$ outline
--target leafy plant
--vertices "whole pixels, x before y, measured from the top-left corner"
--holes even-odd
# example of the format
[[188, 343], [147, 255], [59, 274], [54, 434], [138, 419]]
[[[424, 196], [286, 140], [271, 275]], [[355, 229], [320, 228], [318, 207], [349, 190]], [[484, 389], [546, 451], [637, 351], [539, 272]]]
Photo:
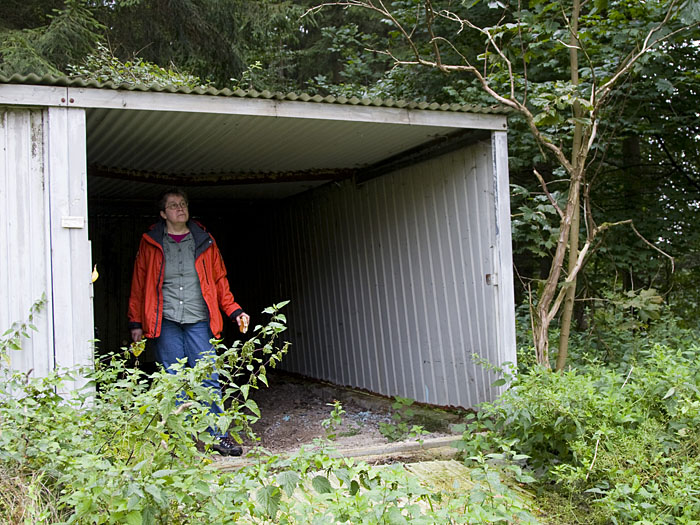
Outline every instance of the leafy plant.
[[[485, 405], [465, 423], [461, 447], [470, 462], [498, 463], [521, 468], [515, 475], [535, 476], [543, 489], [553, 487], [568, 500], [584, 508], [594, 506], [595, 521], [587, 514], [587, 522], [604, 523], [652, 522], [657, 523], [691, 523], [700, 511], [700, 492], [694, 489], [700, 482], [700, 370], [697, 360], [697, 334], [683, 330], [662, 315], [664, 322], [635, 331], [618, 331], [617, 348], [612, 348], [605, 367], [597, 359], [579, 360], [577, 368], [554, 374], [538, 366], [516, 376], [508, 390], [494, 403]], [[584, 347], [576, 350], [581, 356], [591, 351]], [[583, 344], [586, 339], [576, 339], [576, 344]]]
[[135, 56], [130, 60], [123, 62], [113, 54], [111, 50], [103, 43], [98, 43], [96, 51], [87, 55], [80, 64], [68, 64], [67, 71], [70, 76], [103, 83], [112, 82], [116, 84], [141, 84], [148, 85], [152, 84], [187, 87], [191, 89], [208, 87], [207, 83], [202, 81], [199, 77], [179, 71], [173, 64], [167, 69], [156, 64]]
[[321, 424], [326, 431], [326, 435], [327, 439], [332, 440], [336, 437], [338, 428], [342, 425], [342, 416], [345, 412], [340, 401], [334, 399], [334, 402], [327, 405], [334, 407], [333, 408], [328, 419], [323, 420]]
[[[129, 359], [117, 352], [97, 362], [94, 370], [57, 371], [42, 379], [0, 368], [0, 420], [3, 426], [0, 435], [0, 521], [11, 523], [139, 524], [322, 523], [482, 523], [489, 521], [517, 519], [524, 523], [537, 522], [521, 499], [504, 484], [496, 483], [492, 474], [476, 493], [465, 492], [452, 487], [440, 490], [425, 485], [400, 466], [375, 467], [341, 457], [321, 441], [290, 456], [275, 456], [258, 447], [250, 453], [251, 465], [235, 471], [222, 471], [196, 447], [196, 439], [210, 444], [209, 427], [250, 433], [250, 425], [260, 414], [249, 393], [261, 382], [266, 384], [265, 370], [280, 361], [288, 346], [276, 347], [286, 321], [279, 304], [265, 310], [271, 317], [265, 326], [256, 326], [251, 340], [229, 349], [219, 345], [220, 354], [212, 361], [201, 361], [193, 368], [181, 368], [176, 375], [161, 371], [148, 375], [127, 366]], [[217, 401], [217, 394], [201, 386], [201, 380], [215, 368], [233, 384], [224, 395], [226, 409], [218, 416], [209, 413], [208, 404]], [[77, 374], [91, 378], [92, 386], [70, 395], [60, 395]], [[16, 324], [0, 343], [0, 351], [6, 354], [13, 339], [30, 322]], [[335, 402], [329, 427], [340, 424], [342, 406]]]
[[[258, 381], [266, 383], [265, 368], [276, 365], [285, 353], [288, 345], [276, 348], [278, 336], [284, 329], [284, 315], [278, 311], [287, 303], [281, 303], [265, 310], [271, 316], [268, 325], [255, 327], [252, 339], [224, 350], [214, 360], [202, 360], [191, 368], [181, 367], [177, 375], [159, 371], [149, 376], [138, 370], [128, 368], [122, 354], [112, 354], [96, 364], [94, 370], [84, 369], [62, 373], [58, 371], [37, 379], [2, 368], [3, 380], [0, 384], [0, 418], [3, 422], [3, 431], [0, 435], [0, 466], [33, 479], [36, 475], [56, 496], [55, 509], [70, 522], [113, 523], [191, 522], [216, 512], [222, 488], [209, 459], [196, 449], [197, 440], [209, 446], [213, 440], [207, 429], [227, 430], [238, 440], [241, 433], [250, 433], [250, 424], [260, 416], [254, 401], [248, 397], [249, 389], [257, 387]], [[240, 379], [242, 369], [253, 372], [247, 382], [231, 385], [224, 394], [223, 401], [226, 407], [220, 415], [211, 414], [208, 405], [221, 402], [217, 393], [202, 386], [202, 379], [216, 369], [229, 380]], [[76, 374], [87, 377], [97, 389], [87, 388], [70, 395], [59, 395]], [[3, 353], [10, 346], [18, 326], [3, 343]]]
[[0, 356], [9, 367], [10, 361], [9, 351], [22, 351], [21, 343], [23, 338], [29, 339], [30, 335], [29, 330], [38, 331], [34, 324], [34, 317], [46, 306], [46, 295], [42, 293], [42, 297], [31, 306], [27, 319], [22, 322], [14, 322], [10, 328], [5, 331], [0, 339]]
[[239, 89], [252, 89], [252, 80], [254, 77], [256, 72], [262, 70], [262, 66], [261, 62], [256, 60], [256, 61], [248, 66], [246, 70], [241, 73], [240, 79], [232, 78], [230, 80], [232, 84], [230, 88], [234, 90]]
[[[536, 257], [551, 257], [556, 244], [559, 231], [557, 210], [545, 194], [533, 194], [523, 186], [511, 184], [511, 199], [514, 212], [511, 217], [511, 225], [512, 235], [515, 245], [515, 252], [527, 252]], [[564, 205], [566, 195], [559, 191], [552, 191], [550, 195], [560, 206]]]
[[384, 422], [379, 422], [379, 430], [382, 435], [390, 441], [400, 441], [409, 437], [418, 439], [420, 442], [420, 436], [424, 435], [428, 433], [422, 425], [412, 424], [412, 421], [415, 416], [415, 412], [411, 407], [415, 401], [411, 399], [399, 396], [395, 396], [392, 405], [394, 411], [391, 417], [392, 421], [388, 423]]

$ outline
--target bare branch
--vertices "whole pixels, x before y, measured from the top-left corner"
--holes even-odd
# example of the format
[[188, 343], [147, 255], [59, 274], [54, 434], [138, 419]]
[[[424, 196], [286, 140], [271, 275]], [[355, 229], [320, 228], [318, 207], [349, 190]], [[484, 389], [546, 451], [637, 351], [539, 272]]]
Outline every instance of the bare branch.
[[435, 18], [435, 13], [432, 7], [431, 0], [425, 0], [426, 22], [427, 29], [430, 36], [430, 42], [433, 48], [433, 53], [436, 59], [437, 67], [442, 71], [442, 62], [441, 55], [436, 37], [433, 28], [433, 22]]
[[547, 319], [550, 323], [554, 319], [566, 295], [568, 288], [575, 285], [574, 283], [575, 279], [583, 265], [583, 262], [590, 248], [591, 241], [587, 240], [583, 247], [579, 252], [575, 267], [572, 270], [562, 284], [561, 288], [560, 288], [556, 298], [553, 302], [552, 305], [547, 313]]
[[592, 242], [597, 235], [611, 228], [622, 225], [629, 224], [632, 229], [646, 244], [666, 257], [670, 259], [672, 266], [672, 271], [675, 271], [674, 259], [647, 240], [637, 231], [631, 219], [611, 223], [603, 223], [598, 227], [594, 228], [579, 254], [575, 266], [564, 281], [555, 300], [547, 314], [547, 319], [551, 322], [556, 315], [566, 294], [567, 288], [572, 285], [583, 266], [586, 256], [590, 249]]
[[671, 270], [673, 274], [675, 271], [675, 262], [673, 257], [669, 255], [649, 241], [643, 236], [639, 233], [634, 225], [630, 220], [631, 227], [634, 232], [642, 241], [653, 249], [669, 259], [671, 262]]
[[[433, 40], [442, 42], [448, 45], [460, 58], [468, 67], [473, 68], [472, 64], [469, 61], [456, 47], [451, 41], [443, 37], [435, 36], [430, 42], [432, 45]], [[445, 68], [441, 70], [446, 71]]]
[[631, 375], [634, 368], [634, 366], [631, 366], [630, 370], [626, 377], [626, 378], [621, 387], [621, 389], [623, 389], [627, 383]]
[[[522, 101], [524, 105], [527, 104], [528, 92], [529, 85], [528, 84], [528, 72], [525, 49], [524, 44], [524, 40], [522, 30], [522, 25], [518, 24], [518, 30], [520, 45], [522, 60], [523, 74], [524, 86], [523, 101]], [[522, 4], [521, 0], [518, 0], [518, 11], [522, 11]]]
[[596, 444], [593, 458], [585, 479], [588, 480], [590, 474], [595, 464], [597, 457], [600, 438], [598, 438], [596, 442]]
[[[608, 105], [617, 108], [618, 118], [608, 119], [608, 123], [611, 119], [613, 123], [612, 129], [606, 133], [612, 139], [605, 141], [602, 137], [599, 141], [599, 147], [595, 150], [592, 158], [588, 161], [588, 165], [593, 164], [598, 158], [600, 152], [602, 151], [596, 172], [591, 176], [587, 176], [587, 180], [592, 187], [593, 185], [602, 172], [602, 167], [608, 155], [608, 142], [611, 142], [613, 137], [618, 135], [617, 131], [623, 122], [621, 117], [624, 113], [628, 105], [629, 97], [632, 88], [629, 84], [626, 91], [623, 95], [618, 90], [616, 96], [622, 97], [622, 104], [610, 101]], [[607, 131], [598, 132], [599, 134]]]
[[556, 201], [551, 194], [548, 189], [547, 184], [539, 172], [535, 168], [533, 171], [535, 175], [538, 179], [548, 199], [555, 209], [559, 215], [561, 219], [564, 219], [564, 214]]
[[675, 0], [671, 0], [663, 20], [657, 25], [649, 30], [640, 48], [630, 53], [622, 62], [618, 70], [598, 91], [598, 95], [594, 102], [595, 107], [600, 107], [605, 99], [609, 96], [613, 88], [621, 77], [627, 74], [635, 63], [649, 51], [659, 44], [668, 40], [673, 37], [694, 27], [700, 26], [700, 24], [697, 23], [682, 27], [652, 41], [653, 36], [667, 25], [673, 15], [677, 13], [677, 8], [678, 2]]
[[563, 283], [556, 298], [546, 316], [550, 321], [554, 319], [565, 296], [567, 288], [572, 285], [584, 264], [584, 261], [594, 239], [597, 235], [613, 227], [625, 224], [632, 224], [632, 219], [611, 223], [604, 223], [594, 229], [579, 253], [575, 265], [566, 278]]
[[[495, 51], [507, 67], [510, 86], [510, 99], [514, 101], [516, 100], [515, 93], [515, 76], [513, 72], [512, 63], [506, 56], [496, 42], [492, 34], [488, 31], [478, 26], [477, 26], [467, 19], [464, 19], [452, 12], [445, 10], [440, 12], [440, 15], [449, 20], [458, 22], [461, 25], [465, 25], [485, 36], [490, 47], [491, 45]], [[482, 75], [480, 73], [480, 81], [485, 78], [486, 74]], [[489, 95], [494, 91], [490, 90]], [[482, 81], [482, 85], [486, 81]]]
[[569, 235], [571, 224], [572, 212], [575, 208], [575, 204], [579, 196], [579, 180], [572, 180], [570, 186], [566, 209], [564, 216], [561, 221], [560, 229], [555, 251], [550, 268], [550, 272], [540, 295], [539, 307], [541, 305], [542, 309], [538, 314], [540, 318], [541, 322], [550, 323], [559, 307], [558, 304], [549, 311], [545, 310], [555, 296], [557, 286], [560, 278], [567, 249], [567, 242]]
[[585, 183], [583, 189], [584, 220], [586, 231], [586, 238], [592, 240], [591, 236], [597, 229], [596, 223], [593, 216], [590, 196], [590, 192], [591, 184]]
[[[343, 0], [336, 2], [327, 2], [310, 9], [307, 13], [329, 6], [356, 7], [364, 8], [378, 13], [389, 20], [399, 30], [416, 60], [400, 60], [387, 50], [381, 53], [392, 58], [397, 65], [418, 65], [438, 69], [447, 73], [456, 72], [467, 72], [475, 76], [484, 91], [499, 103], [516, 111], [523, 115], [537, 142], [550, 152], [570, 174], [572, 170], [571, 164], [561, 148], [547, 139], [537, 127], [534, 121], [534, 116], [524, 104], [515, 98], [515, 78], [511, 62], [505, 55], [490, 32], [477, 26], [467, 19], [462, 18], [450, 11], [440, 11], [437, 15], [460, 25], [460, 30], [467, 27], [476, 31], [485, 36], [489, 44], [507, 67], [510, 86], [510, 98], [500, 95], [489, 84], [486, 76], [470, 63], [462, 53], [457, 52], [466, 65], [449, 65], [442, 63], [438, 52], [434, 61], [424, 59], [410, 34], [384, 5], [381, 1], [377, 4], [371, 1], [353, 0]], [[431, 45], [436, 47], [438, 41], [449, 42], [445, 39], [431, 34]], [[426, 0], [428, 10], [433, 8], [430, 0]], [[449, 43], [451, 49], [456, 50], [454, 45]]]

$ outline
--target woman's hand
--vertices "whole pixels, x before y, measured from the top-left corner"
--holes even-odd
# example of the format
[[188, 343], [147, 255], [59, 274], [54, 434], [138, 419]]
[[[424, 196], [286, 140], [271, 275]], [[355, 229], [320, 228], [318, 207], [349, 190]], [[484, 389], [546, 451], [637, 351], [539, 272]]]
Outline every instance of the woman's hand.
[[138, 342], [142, 340], [143, 338], [143, 330], [140, 328], [134, 328], [136, 329], [131, 329], [131, 333], [132, 341], [134, 342]]
[[242, 333], [246, 333], [248, 329], [250, 319], [249, 315], [245, 313], [241, 313], [236, 317], [236, 321], [239, 327], [240, 332]]

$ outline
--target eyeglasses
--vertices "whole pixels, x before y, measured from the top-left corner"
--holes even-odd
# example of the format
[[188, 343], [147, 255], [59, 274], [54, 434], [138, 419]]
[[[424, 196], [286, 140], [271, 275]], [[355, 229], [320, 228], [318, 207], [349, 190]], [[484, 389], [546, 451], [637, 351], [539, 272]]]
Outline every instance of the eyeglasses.
[[188, 203], [183, 201], [184, 202], [178, 203], [172, 203], [166, 206], [165, 208], [172, 211], [180, 209], [187, 209], [188, 207]]

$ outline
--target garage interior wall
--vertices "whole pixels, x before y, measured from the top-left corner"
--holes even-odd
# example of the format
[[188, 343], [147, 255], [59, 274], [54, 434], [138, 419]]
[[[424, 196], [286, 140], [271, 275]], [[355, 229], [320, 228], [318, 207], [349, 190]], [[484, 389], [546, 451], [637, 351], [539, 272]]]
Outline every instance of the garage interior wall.
[[398, 395], [431, 404], [470, 407], [499, 393], [489, 385], [497, 378], [472, 359], [473, 353], [492, 363], [498, 358], [497, 291], [486, 276], [497, 273], [495, 257], [495, 218], [493, 176], [490, 145], [487, 141], [371, 180], [358, 187], [350, 182], [326, 186], [297, 199], [280, 219], [277, 253], [288, 256], [272, 259], [278, 264], [274, 270], [292, 302], [289, 307], [291, 351], [282, 367], [302, 374], [391, 396]]
[[[500, 365], [497, 287], [486, 276], [497, 274], [493, 160], [490, 140], [458, 151], [386, 174], [359, 185], [350, 180], [329, 184], [282, 201], [226, 202], [191, 202], [191, 213], [211, 231], [221, 248], [234, 296], [258, 323], [266, 320], [258, 314], [265, 307], [283, 300], [292, 301], [285, 309], [289, 328], [284, 337], [293, 343], [280, 368], [303, 375], [390, 396], [399, 395], [430, 404], [468, 407], [495, 397], [500, 391], [490, 386], [496, 377], [472, 360], [472, 353]], [[90, 228], [94, 260], [103, 271], [95, 286], [95, 324], [104, 349], [113, 349], [127, 343], [126, 304], [134, 257], [140, 236], [157, 216], [155, 208], [138, 209], [128, 203], [91, 206]], [[233, 324], [223, 334], [228, 345], [237, 335]], [[152, 359], [152, 349], [144, 358]]]

